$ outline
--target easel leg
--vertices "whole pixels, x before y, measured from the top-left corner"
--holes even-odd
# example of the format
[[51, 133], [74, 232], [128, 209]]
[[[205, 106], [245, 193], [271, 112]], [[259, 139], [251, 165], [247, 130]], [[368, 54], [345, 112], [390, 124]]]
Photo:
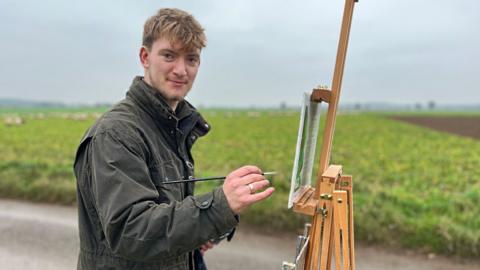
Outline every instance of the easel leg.
[[[321, 213], [316, 215], [323, 220], [323, 224], [321, 236], [320, 263], [320, 270], [329, 270], [331, 265], [332, 249], [332, 241], [331, 241], [333, 234], [332, 229], [333, 223], [334, 211], [331, 197], [335, 187], [335, 184], [330, 182], [325, 181], [321, 186], [320, 194], [326, 194], [330, 195], [330, 198], [324, 198], [319, 201], [319, 206]], [[318, 267], [318, 262], [316, 263], [317, 267]]]
[[354, 270], [356, 269], [355, 265], [354, 238], [354, 226], [353, 203], [353, 185], [352, 176], [348, 175], [342, 175], [340, 182], [341, 186], [341, 190], [343, 190], [347, 191], [348, 213], [348, 229], [349, 241], [350, 261], [351, 269]]
[[350, 265], [350, 251], [349, 240], [348, 216], [347, 191], [335, 191], [333, 195], [335, 212], [334, 222], [335, 221], [334, 227], [335, 233], [335, 250], [337, 254], [335, 254], [336, 262], [335, 270], [351, 270]]
[[[339, 230], [340, 224], [339, 225], [340, 221], [338, 210], [339, 209], [335, 209], [334, 226], [334, 243], [333, 241], [334, 248], [335, 268], [335, 270], [340, 270], [342, 265], [341, 260], [341, 231]], [[334, 194], [334, 203], [338, 198], [338, 194], [335, 194], [336, 192]]]
[[308, 248], [310, 252], [307, 252], [305, 260], [306, 264], [304, 270], [312, 270], [312, 268], [314, 264], [314, 260], [317, 256], [318, 259], [318, 254], [315, 254], [310, 251], [318, 250], [319, 241], [314, 241], [311, 239], [316, 239], [320, 238], [321, 228], [321, 224], [318, 224], [319, 222], [321, 223], [321, 219], [319, 219], [316, 214], [313, 219], [313, 223], [310, 232], [309, 236], [311, 240]]
[[[313, 224], [310, 236], [311, 244], [308, 249], [312, 252], [308, 252], [306, 260], [307, 264], [305, 270], [328, 270], [330, 265], [331, 250], [332, 226], [333, 210], [331, 200], [331, 198], [327, 199], [321, 199], [318, 204], [317, 212], [314, 217]], [[332, 194], [335, 184], [328, 182], [326, 182], [321, 185], [320, 193]]]

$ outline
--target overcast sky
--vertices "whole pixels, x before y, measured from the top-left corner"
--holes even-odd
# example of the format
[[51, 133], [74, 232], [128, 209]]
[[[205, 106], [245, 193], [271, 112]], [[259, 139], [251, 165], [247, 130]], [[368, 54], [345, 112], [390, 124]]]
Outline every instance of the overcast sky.
[[[50, 1], [0, 0], [0, 98], [16, 98], [73, 103], [115, 102], [123, 98], [134, 76], [143, 74], [138, 58], [143, 22], [161, 7], [177, 7], [192, 13], [206, 29], [208, 44], [202, 53], [202, 63], [197, 79], [188, 99], [196, 105], [211, 106], [275, 106], [283, 102], [292, 105], [299, 105], [303, 93], [320, 84], [331, 85], [344, 0], [252, 0], [224, 1], [218, 0], [184, 1]], [[366, 102], [425, 103], [431, 100], [441, 104], [480, 104], [480, 0], [406, 0], [398, 1], [376, 0], [360, 0], [355, 7], [340, 103]]]

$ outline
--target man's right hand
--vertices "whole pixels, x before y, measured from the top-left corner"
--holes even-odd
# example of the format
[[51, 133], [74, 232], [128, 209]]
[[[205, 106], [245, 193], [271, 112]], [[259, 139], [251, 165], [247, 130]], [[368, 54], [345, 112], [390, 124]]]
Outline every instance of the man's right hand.
[[244, 166], [230, 173], [226, 178], [223, 185], [223, 190], [230, 207], [234, 213], [238, 214], [246, 208], [255, 203], [263, 200], [271, 196], [274, 191], [274, 187], [268, 187], [271, 183], [262, 175], [262, 171], [256, 166]]

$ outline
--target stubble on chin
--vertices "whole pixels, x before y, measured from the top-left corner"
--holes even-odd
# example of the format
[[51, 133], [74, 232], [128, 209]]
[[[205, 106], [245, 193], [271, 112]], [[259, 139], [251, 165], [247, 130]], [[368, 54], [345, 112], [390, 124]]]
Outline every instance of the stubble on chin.
[[173, 95], [168, 93], [168, 92], [158, 89], [157, 89], [160, 94], [165, 100], [168, 103], [178, 103], [184, 100], [188, 92], [183, 96], [181, 95]]

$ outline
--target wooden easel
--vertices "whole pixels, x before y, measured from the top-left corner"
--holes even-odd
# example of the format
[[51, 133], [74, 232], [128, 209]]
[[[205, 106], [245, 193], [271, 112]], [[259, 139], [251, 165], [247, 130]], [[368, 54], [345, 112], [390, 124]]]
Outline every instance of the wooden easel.
[[338, 165], [330, 165], [326, 171], [321, 176], [320, 190], [319, 199], [315, 199], [315, 189], [312, 188], [304, 193], [294, 205], [294, 211], [303, 214], [313, 216], [313, 223], [308, 233], [308, 240], [305, 261], [302, 265], [303, 268], [293, 268], [308, 270], [318, 269], [322, 270], [331, 269], [332, 250], [334, 254], [336, 270], [355, 270], [354, 242], [353, 209], [352, 177], [347, 175], [342, 175], [342, 166]]
[[295, 199], [293, 208], [295, 212], [310, 216], [312, 216], [312, 224], [307, 224], [303, 236], [300, 236], [297, 245], [297, 252], [294, 263], [284, 263], [283, 269], [310, 270], [324, 270], [331, 269], [331, 260], [333, 252], [335, 260], [335, 270], [355, 270], [354, 239], [353, 210], [352, 177], [343, 174], [341, 165], [329, 165], [337, 110], [348, 44], [354, 5], [359, 0], [346, 0], [332, 85], [332, 89], [320, 88], [312, 90], [311, 101], [318, 102], [324, 102], [328, 104], [328, 109], [323, 137], [316, 187], [310, 187], [303, 190]]

